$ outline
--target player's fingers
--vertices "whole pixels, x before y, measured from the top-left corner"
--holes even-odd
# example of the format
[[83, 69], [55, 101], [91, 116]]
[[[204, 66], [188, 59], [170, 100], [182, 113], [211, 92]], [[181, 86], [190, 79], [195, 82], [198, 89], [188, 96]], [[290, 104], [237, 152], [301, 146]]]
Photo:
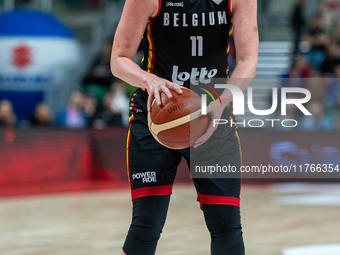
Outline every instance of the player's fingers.
[[161, 88], [162, 92], [166, 94], [165, 95], [169, 98], [172, 98], [172, 95], [169, 89], [164, 85], [162, 85]]
[[183, 91], [179, 85], [174, 83], [169, 82], [165, 85], [167, 85], [167, 87], [175, 91], [179, 94], [182, 94], [183, 92]]
[[147, 100], [147, 111], [149, 112], [151, 109], [151, 103], [152, 101], [150, 93]]
[[203, 134], [195, 141], [193, 147], [194, 145], [194, 149], [195, 148], [201, 145], [209, 139], [214, 131], [215, 131], [216, 128], [211, 124], [213, 123], [210, 123], [207, 129], [204, 134]]
[[193, 146], [195, 148], [196, 148], [201, 145], [205, 143], [208, 139], [209, 138], [206, 138], [199, 141], [200, 142], [195, 142]]
[[205, 135], [200, 137], [200, 139], [195, 141], [195, 142], [193, 146], [195, 148], [196, 148], [201, 145], [203, 144], [210, 138], [211, 134], [208, 135], [208, 134]]
[[160, 90], [157, 88], [156, 87], [154, 91], [154, 95], [157, 105], [159, 105], [160, 107], [161, 103]]
[[150, 111], [151, 109], [151, 105], [154, 98], [154, 96], [153, 89], [148, 89], [148, 92], [149, 96], [148, 94], [147, 105], [147, 110]]
[[199, 144], [203, 141], [207, 140], [211, 135], [213, 131], [213, 129], [212, 128], [208, 128], [205, 132], [205, 133], [200, 136], [195, 142], [195, 144]]

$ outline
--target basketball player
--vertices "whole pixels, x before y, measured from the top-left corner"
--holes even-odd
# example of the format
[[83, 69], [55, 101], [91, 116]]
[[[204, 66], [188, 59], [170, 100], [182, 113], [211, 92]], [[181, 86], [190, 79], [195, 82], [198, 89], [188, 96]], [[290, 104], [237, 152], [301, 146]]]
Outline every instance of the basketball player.
[[[114, 39], [111, 60], [112, 74], [139, 88], [135, 92], [131, 98], [130, 119], [127, 146], [127, 156], [128, 170], [133, 206], [133, 218], [123, 248], [122, 254], [131, 255], [155, 255], [156, 246], [166, 218], [173, 183], [178, 165], [183, 156], [190, 165], [190, 149], [175, 150], [164, 147], [156, 141], [148, 130], [147, 119], [147, 112], [150, 108], [151, 103], [155, 98], [157, 104], [162, 105], [160, 94], [164, 93], [171, 99], [170, 89], [182, 94], [181, 86], [189, 87], [190, 83], [207, 80], [217, 77], [226, 77], [228, 70], [227, 56], [229, 49], [229, 42], [233, 27], [237, 64], [229, 83], [244, 89], [249, 84], [243, 80], [254, 78], [258, 52], [257, 5], [255, 0], [127, 0]], [[240, 218], [240, 178], [193, 178], [208, 230], [211, 235], [211, 255], [245, 255]], [[236, 129], [227, 125], [214, 126], [210, 123], [205, 133], [195, 141], [193, 150], [199, 150], [205, 146], [209, 147], [209, 153], [204, 149], [197, 160], [214, 162], [215, 158], [224, 165], [241, 166], [240, 146]], [[227, 89], [221, 95], [223, 105], [218, 108], [209, 103], [207, 111], [213, 119], [232, 119], [231, 95]], [[144, 46], [144, 57], [141, 68], [132, 61], [142, 38]]]

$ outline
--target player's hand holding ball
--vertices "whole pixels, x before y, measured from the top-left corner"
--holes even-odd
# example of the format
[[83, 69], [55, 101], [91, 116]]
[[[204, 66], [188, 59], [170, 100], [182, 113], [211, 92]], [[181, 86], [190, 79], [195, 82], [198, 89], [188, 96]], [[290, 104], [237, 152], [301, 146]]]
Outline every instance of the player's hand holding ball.
[[[208, 124], [208, 115], [201, 115], [201, 99], [199, 95], [191, 90], [177, 85], [170, 85], [173, 89], [169, 89], [165, 84], [160, 87], [154, 86], [152, 91], [149, 95], [148, 101], [151, 101], [151, 105], [148, 112], [148, 125], [151, 133], [157, 141], [168, 148], [177, 149], [183, 149], [192, 146], [197, 138], [201, 136], [206, 131]], [[183, 93], [176, 93], [180, 89]]]
[[155, 98], [156, 105], [161, 106], [163, 102], [162, 103], [161, 97], [161, 93], [164, 93], [169, 99], [173, 96], [170, 90], [176, 91], [178, 95], [183, 93], [182, 87], [165, 79], [160, 78], [155, 75], [151, 74], [151, 75], [146, 81], [146, 88], [149, 95], [147, 103], [148, 111], [148, 113], [151, 109], [151, 104]]
[[206, 142], [211, 136], [218, 126], [216, 124], [214, 127], [214, 122], [213, 120], [217, 119], [221, 119], [221, 117], [225, 107], [220, 105], [218, 105], [216, 106], [214, 102], [212, 102], [208, 105], [207, 110], [207, 115], [211, 116], [210, 117], [210, 121], [208, 126], [205, 132], [197, 139], [195, 141], [193, 145], [194, 148], [196, 148]]

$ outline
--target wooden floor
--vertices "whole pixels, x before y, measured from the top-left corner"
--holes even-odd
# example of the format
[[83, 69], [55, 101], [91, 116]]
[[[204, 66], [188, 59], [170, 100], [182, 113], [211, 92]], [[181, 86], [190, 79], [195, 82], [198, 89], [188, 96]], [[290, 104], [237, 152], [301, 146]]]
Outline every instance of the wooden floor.
[[[97, 254], [106, 255], [120, 254], [121, 247], [131, 218], [131, 207], [129, 190], [122, 190], [94, 192], [71, 194], [32, 196], [28, 197], [0, 199], [0, 254], [9, 255], [44, 255], [48, 254], [79, 255], [93, 255]], [[340, 206], [276, 205], [275, 198], [278, 194], [265, 187], [244, 185], [242, 189], [242, 200], [241, 205], [246, 254], [251, 255], [280, 255], [283, 249], [288, 247], [312, 244], [335, 243], [340, 243]], [[196, 194], [192, 186], [180, 186], [175, 186], [169, 210], [168, 219], [158, 246], [157, 254], [166, 255], [209, 255], [209, 235], [204, 224], [202, 213], [196, 200]]]

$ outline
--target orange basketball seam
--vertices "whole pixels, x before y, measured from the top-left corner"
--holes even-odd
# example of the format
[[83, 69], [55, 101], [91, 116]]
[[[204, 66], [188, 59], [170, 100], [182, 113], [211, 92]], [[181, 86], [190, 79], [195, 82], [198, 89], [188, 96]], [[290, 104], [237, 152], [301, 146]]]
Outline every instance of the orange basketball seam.
[[[161, 138], [157, 135], [155, 135], [159, 138], [158, 139], [169, 142], [175, 143], [179, 143], [189, 141], [193, 139], [191, 139], [180, 141], [172, 141], [162, 138]], [[197, 138], [198, 137], [206, 131], [206, 128], [205, 130], [195, 137], [193, 138]], [[185, 123], [179, 126], [175, 126], [177, 127], [175, 128], [180, 127], [186, 124], [190, 123], [191, 122], [186, 122], [188, 123]], [[169, 129], [165, 130], [164, 130], [159, 133], [159, 134], [166, 131], [171, 130]]]
[[[153, 123], [152, 120], [149, 128], [150, 129], [151, 127], [152, 122], [155, 126], [163, 125], [164, 124], [178, 120], [181, 120], [179, 119], [184, 118], [193, 114], [193, 115], [197, 113], [196, 112], [200, 111], [198, 108], [197, 110], [188, 114], [184, 115], [180, 117], [170, 121], [164, 122], [160, 124]], [[201, 116], [195, 118], [187, 122], [185, 122], [185, 123], [178, 126], [173, 127], [159, 131], [161, 132], [173, 129], [174, 128], [179, 127], [186, 124], [192, 122], [190, 121], [196, 120], [200, 118], [205, 115], [201, 115]], [[159, 135], [154, 133], [155, 132], [151, 132], [154, 134], [157, 136]]]

